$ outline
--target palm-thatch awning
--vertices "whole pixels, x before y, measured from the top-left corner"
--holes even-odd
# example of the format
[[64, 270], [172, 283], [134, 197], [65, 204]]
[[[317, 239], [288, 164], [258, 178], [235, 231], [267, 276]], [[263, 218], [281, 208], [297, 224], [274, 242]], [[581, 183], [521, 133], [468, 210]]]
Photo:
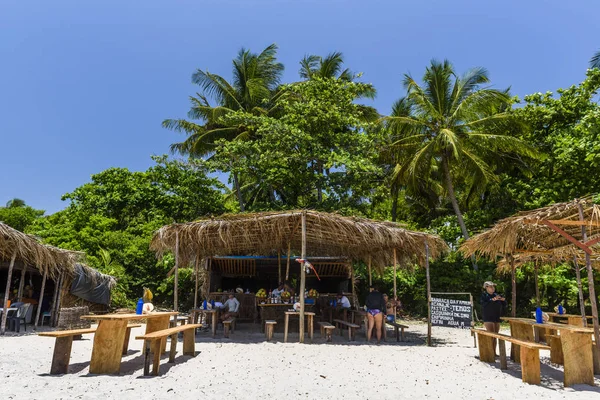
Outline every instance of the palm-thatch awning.
[[74, 265], [83, 259], [83, 253], [66, 250], [40, 243], [38, 239], [33, 236], [21, 232], [1, 222], [0, 223], [0, 261], [9, 261], [15, 256], [15, 263], [20, 263], [37, 268], [42, 274], [46, 267], [50, 276], [54, 278], [64, 272], [73, 273]]
[[279, 252], [286, 253], [289, 245], [292, 253], [299, 254], [302, 246], [301, 217], [306, 212], [306, 238], [307, 257], [318, 256], [346, 257], [367, 262], [370, 258], [374, 266], [381, 270], [386, 266], [392, 265], [394, 249], [400, 262], [409, 263], [423, 261], [425, 257], [425, 242], [429, 245], [430, 257], [437, 258], [447, 250], [447, 245], [442, 239], [435, 235], [407, 230], [397, 224], [315, 211], [301, 211], [268, 212], [249, 214], [229, 214], [214, 218], [185, 223], [176, 223], [162, 227], [155, 234], [151, 243], [151, 249], [161, 256], [166, 252], [174, 252], [178, 238], [180, 265], [188, 264], [197, 258], [234, 255], [275, 255]]
[[[514, 216], [501, 220], [492, 228], [467, 240], [459, 249], [467, 256], [473, 255], [486, 256], [493, 258], [500, 256], [521, 254], [535, 257], [536, 253], [552, 251], [552, 257], [567, 260], [572, 260], [573, 256], [580, 255], [582, 251], [592, 254], [594, 249], [600, 242], [600, 206], [594, 204], [593, 199], [589, 197], [564, 203], [560, 203], [534, 210], [519, 213]], [[583, 238], [582, 227], [585, 227], [587, 239]]]

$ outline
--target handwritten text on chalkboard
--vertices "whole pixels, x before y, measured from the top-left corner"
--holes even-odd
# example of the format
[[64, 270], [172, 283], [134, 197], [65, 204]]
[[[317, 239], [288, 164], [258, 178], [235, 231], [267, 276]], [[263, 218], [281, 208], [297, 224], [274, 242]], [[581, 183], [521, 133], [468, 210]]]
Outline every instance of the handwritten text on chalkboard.
[[471, 328], [472, 312], [472, 306], [469, 301], [452, 299], [438, 298], [431, 297], [431, 324], [434, 326], [442, 326], [459, 328], [463, 329], [467, 329]]

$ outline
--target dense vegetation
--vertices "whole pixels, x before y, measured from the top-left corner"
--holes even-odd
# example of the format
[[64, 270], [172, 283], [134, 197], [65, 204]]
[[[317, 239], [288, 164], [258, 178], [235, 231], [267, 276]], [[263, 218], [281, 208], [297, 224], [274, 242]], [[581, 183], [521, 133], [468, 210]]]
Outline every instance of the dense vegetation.
[[[200, 88], [185, 119], [166, 119], [162, 126], [187, 135], [183, 141], [172, 144], [171, 151], [184, 157], [185, 161], [174, 161], [165, 156], [156, 158], [156, 165], [144, 172], [131, 172], [120, 167], [98, 173], [87, 183], [62, 197], [71, 203], [66, 209], [47, 217], [17, 199], [0, 210], [0, 220], [43, 237], [50, 244], [87, 252], [90, 264], [120, 279], [115, 304], [124, 306], [140, 295], [142, 285], [156, 290], [158, 301], [171, 302], [172, 287], [167, 276], [173, 260], [157, 261], [147, 248], [152, 232], [163, 224], [224, 212], [278, 210], [302, 207], [404, 222], [410, 227], [437, 233], [455, 249], [467, 237], [518, 211], [533, 208], [597, 192], [600, 157], [600, 107], [595, 97], [600, 87], [600, 69], [589, 70], [581, 83], [550, 93], [535, 93], [518, 100], [507, 90], [493, 88], [486, 69], [477, 68], [461, 73], [447, 61], [432, 61], [421, 79], [405, 76], [405, 93], [398, 93], [399, 100], [387, 110], [376, 110], [362, 103], [376, 96], [376, 89], [345, 66], [341, 52], [323, 56], [310, 55], [301, 60], [297, 82], [282, 83], [283, 65], [277, 61], [277, 47], [273, 44], [258, 54], [242, 49], [234, 60], [232, 78], [199, 70], [192, 75], [192, 82]], [[495, 275], [493, 264], [485, 260], [465, 260], [455, 251], [432, 264], [432, 289], [437, 290], [479, 293], [483, 280], [499, 280], [499, 290], [510, 296], [510, 283], [507, 277]], [[568, 264], [554, 269], [543, 268], [540, 280], [544, 306], [562, 303], [576, 310], [577, 298], [574, 274]], [[420, 268], [399, 271], [399, 292], [408, 312], [422, 314], [425, 309], [425, 275]], [[524, 314], [532, 303], [534, 279], [527, 268], [518, 272], [518, 311]], [[228, 186], [208, 176], [215, 171], [231, 178]], [[377, 279], [389, 290], [393, 278], [390, 271]], [[365, 266], [357, 265], [359, 276], [366, 277]], [[189, 292], [183, 288], [184, 301]]]

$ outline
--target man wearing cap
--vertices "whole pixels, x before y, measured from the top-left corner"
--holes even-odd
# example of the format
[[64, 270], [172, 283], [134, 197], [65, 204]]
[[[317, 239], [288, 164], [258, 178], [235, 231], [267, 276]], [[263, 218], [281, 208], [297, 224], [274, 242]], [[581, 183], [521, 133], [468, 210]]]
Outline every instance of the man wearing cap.
[[[483, 286], [484, 291], [481, 296], [482, 313], [484, 324], [486, 330], [495, 333], [499, 332], [502, 313], [506, 305], [505, 298], [496, 293], [496, 284], [490, 281], [486, 281]], [[494, 339], [494, 350], [496, 346], [496, 339]]]

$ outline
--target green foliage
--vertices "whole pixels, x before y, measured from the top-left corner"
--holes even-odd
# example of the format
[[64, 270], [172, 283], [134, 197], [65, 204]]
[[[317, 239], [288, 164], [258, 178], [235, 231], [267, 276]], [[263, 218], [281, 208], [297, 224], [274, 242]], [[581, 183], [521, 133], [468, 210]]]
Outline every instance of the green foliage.
[[[43, 237], [46, 242], [64, 248], [85, 251], [88, 263], [102, 272], [115, 276], [119, 284], [113, 294], [113, 306], [132, 306], [141, 295], [143, 286], [153, 290], [167, 280], [166, 275], [174, 263], [168, 258], [158, 263], [149, 249], [150, 240], [154, 231], [167, 223], [189, 221], [206, 215], [219, 214], [224, 211], [221, 187], [217, 180], [206, 177], [206, 170], [201, 161], [185, 162], [170, 160], [163, 156], [154, 158], [156, 165], [143, 172], [131, 172], [123, 168], [111, 168], [93, 176], [91, 182], [83, 185], [62, 197], [72, 201], [67, 209], [36, 221], [30, 231]], [[170, 302], [167, 291], [158, 290], [155, 302]]]
[[9, 201], [5, 207], [0, 207], [0, 221], [22, 232], [38, 218], [44, 214], [44, 210], [38, 210], [26, 205], [25, 201], [16, 198]]
[[314, 77], [310, 80], [282, 87], [276, 105], [277, 117], [240, 112], [231, 113], [223, 118], [224, 124], [243, 125], [253, 132], [253, 141], [220, 141], [211, 162], [216, 169], [237, 174], [248, 184], [246, 188], [248, 207], [256, 210], [272, 208], [317, 207], [323, 209], [336, 209], [346, 207], [361, 208], [372, 191], [371, 179], [377, 176], [378, 171], [372, 160], [374, 156], [368, 137], [363, 133], [369, 126], [369, 109], [354, 102], [367, 90], [371, 89], [370, 85], [330, 78]]

